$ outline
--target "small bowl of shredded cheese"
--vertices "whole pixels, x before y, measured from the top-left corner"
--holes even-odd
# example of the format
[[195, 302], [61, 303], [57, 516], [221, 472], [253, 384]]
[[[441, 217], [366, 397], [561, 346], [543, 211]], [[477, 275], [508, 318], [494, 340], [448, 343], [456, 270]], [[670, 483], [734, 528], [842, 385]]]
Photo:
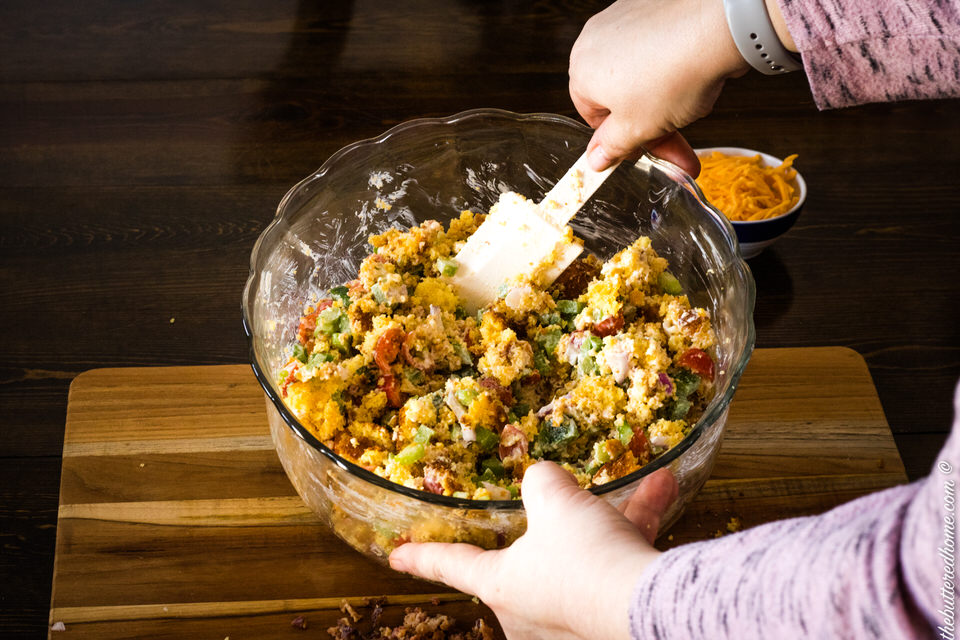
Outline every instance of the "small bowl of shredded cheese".
[[696, 181], [708, 201], [730, 220], [736, 232], [743, 258], [753, 258], [790, 229], [798, 217], [806, 199], [807, 189], [804, 179], [793, 167], [795, 153], [782, 160], [771, 155], [750, 149], [735, 147], [714, 147], [695, 150], [701, 162], [701, 172]]

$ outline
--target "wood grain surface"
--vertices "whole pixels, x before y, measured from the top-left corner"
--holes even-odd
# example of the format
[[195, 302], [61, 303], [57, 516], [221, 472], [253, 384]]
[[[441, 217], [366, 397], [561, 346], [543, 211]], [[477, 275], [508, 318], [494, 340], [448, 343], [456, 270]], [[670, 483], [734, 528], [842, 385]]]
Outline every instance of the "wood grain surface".
[[[343, 598], [358, 607], [366, 599], [387, 596], [387, 620], [398, 620], [407, 605], [454, 616], [469, 624], [481, 615], [494, 624], [492, 613], [466, 596], [386, 569], [343, 544], [306, 508], [284, 475], [269, 435], [262, 393], [248, 366], [225, 366], [99, 369], [80, 374], [71, 385], [66, 425], [50, 624], [63, 622], [70, 637], [91, 638], [229, 636], [233, 638], [278, 637], [298, 614], [320, 629], [335, 624]], [[780, 518], [817, 513], [851, 499], [907, 480], [863, 358], [844, 348], [758, 349], [750, 363], [735, 398], [714, 474], [680, 521], [658, 543], [662, 548], [715, 536], [735, 516], [747, 527]]]
[[[567, 55], [584, 22], [609, 0], [518, 1], [437, 0], [324, 2], [231, 0], [137, 1], [7, 0], [0, 7], [0, 346], [0, 638], [38, 638], [47, 626], [68, 387], [76, 374], [95, 367], [244, 364], [248, 351], [240, 325], [239, 300], [251, 247], [286, 191], [344, 144], [381, 133], [401, 121], [483, 107], [576, 115], [567, 93]], [[952, 393], [960, 371], [958, 182], [960, 178], [960, 102], [940, 101], [874, 105], [817, 113], [803, 74], [772, 78], [753, 73], [728, 83], [712, 114], [684, 131], [694, 146], [737, 145], [782, 156], [795, 152], [811, 193], [795, 228], [750, 264], [757, 282], [756, 322], [758, 347], [846, 346], [863, 354], [910, 479], [926, 474], [950, 427]]]

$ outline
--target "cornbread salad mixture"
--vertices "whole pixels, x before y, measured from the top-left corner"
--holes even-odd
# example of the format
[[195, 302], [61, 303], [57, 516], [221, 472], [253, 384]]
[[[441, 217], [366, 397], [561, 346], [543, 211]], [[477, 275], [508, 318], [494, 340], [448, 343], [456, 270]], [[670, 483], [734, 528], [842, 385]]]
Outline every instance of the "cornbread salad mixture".
[[644, 236], [602, 265], [593, 256], [576, 260], [548, 289], [527, 278], [503, 284], [499, 299], [476, 314], [468, 316], [449, 281], [458, 269], [454, 256], [485, 217], [466, 210], [445, 229], [434, 220], [406, 231], [393, 229], [369, 239], [374, 251], [362, 262], [357, 279], [329, 290], [329, 296], [306, 308], [288, 363], [277, 373], [285, 404], [309, 431], [339, 455], [393, 482], [432, 493], [478, 500], [517, 499], [524, 470], [539, 459], [555, 460], [574, 474], [583, 487], [597, 486], [632, 472], [681, 442], [711, 394], [715, 365], [710, 353], [716, 341], [707, 310], [692, 307], [667, 265]]

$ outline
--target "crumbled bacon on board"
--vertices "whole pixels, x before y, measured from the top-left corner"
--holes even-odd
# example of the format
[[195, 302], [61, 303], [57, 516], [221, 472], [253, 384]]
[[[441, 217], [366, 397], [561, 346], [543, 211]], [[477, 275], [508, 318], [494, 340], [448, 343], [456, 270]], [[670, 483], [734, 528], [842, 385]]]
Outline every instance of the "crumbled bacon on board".
[[[395, 627], [378, 626], [385, 600], [379, 599], [371, 602], [372, 608], [369, 624], [364, 626], [369, 630], [361, 630], [362, 617], [345, 601], [340, 608], [351, 616], [339, 618], [336, 626], [328, 628], [328, 635], [336, 640], [494, 640], [494, 630], [480, 617], [471, 628], [465, 631], [457, 630], [456, 619], [444, 614], [431, 615], [418, 607], [406, 607], [403, 622]], [[432, 600], [432, 604], [437, 605], [440, 601]]]

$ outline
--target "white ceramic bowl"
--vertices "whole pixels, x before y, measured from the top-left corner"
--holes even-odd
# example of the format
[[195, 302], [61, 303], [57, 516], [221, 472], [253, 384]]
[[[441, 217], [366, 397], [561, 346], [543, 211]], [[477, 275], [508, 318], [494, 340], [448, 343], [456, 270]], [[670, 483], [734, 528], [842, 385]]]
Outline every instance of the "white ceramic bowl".
[[[742, 255], [746, 259], [753, 258], [791, 228], [802, 210], [807, 194], [807, 185], [801, 174], [797, 172], [793, 182], [799, 194], [799, 200], [790, 210], [778, 216], [758, 221], [731, 221], [739, 243]], [[737, 147], [712, 147], [696, 149], [697, 156], [704, 156], [716, 151], [726, 155], [751, 157], [759, 155], [764, 166], [775, 167], [781, 164], [783, 160], [756, 150]]]

